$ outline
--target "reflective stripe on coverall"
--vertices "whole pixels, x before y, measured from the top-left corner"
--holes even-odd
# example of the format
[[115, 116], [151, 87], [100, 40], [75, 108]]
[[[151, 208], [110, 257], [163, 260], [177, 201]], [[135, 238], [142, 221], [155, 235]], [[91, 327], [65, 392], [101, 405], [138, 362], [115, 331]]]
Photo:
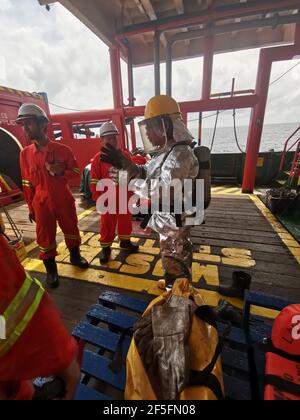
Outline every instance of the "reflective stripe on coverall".
[[[50, 140], [46, 147], [40, 152], [34, 143], [26, 148], [21, 152], [20, 160], [23, 183], [24, 195], [29, 207], [30, 211], [35, 216], [36, 224], [37, 242], [40, 248], [40, 259], [45, 260], [55, 257], [57, 255], [56, 248], [56, 227], [57, 221], [64, 234], [67, 247], [72, 249], [80, 245], [81, 243], [75, 204], [73, 196], [68, 185], [68, 180], [79, 175], [79, 169], [75, 158], [70, 148]], [[65, 176], [51, 176], [45, 166], [45, 162], [52, 163], [63, 163], [65, 166]]]
[[[13, 331], [23, 309], [26, 313], [22, 333], [18, 335], [9, 335], [13, 343], [7, 347], [5, 352], [3, 351], [0, 357], [0, 391], [8, 392], [11, 399], [32, 399], [32, 389], [29, 381], [37, 377], [46, 377], [62, 371], [67, 368], [73, 359], [77, 350], [76, 342], [68, 333], [52, 301], [39, 285], [28, 278], [26, 282], [26, 274], [13, 251], [9, 247], [6, 239], [0, 234], [0, 314], [5, 314], [9, 309], [8, 325]], [[6, 340], [0, 340], [1, 348], [4, 349]], [[11, 307], [12, 302], [18, 305]], [[19, 299], [22, 295], [26, 300]], [[12, 315], [16, 309], [15, 317]]]

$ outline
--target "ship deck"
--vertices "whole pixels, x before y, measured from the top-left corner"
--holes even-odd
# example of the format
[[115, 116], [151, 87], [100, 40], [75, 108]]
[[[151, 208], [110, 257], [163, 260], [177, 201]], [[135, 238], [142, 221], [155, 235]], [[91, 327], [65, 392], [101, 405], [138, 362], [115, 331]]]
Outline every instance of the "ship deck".
[[[221, 297], [217, 292], [218, 284], [230, 284], [233, 271], [240, 270], [248, 272], [252, 277], [251, 290], [284, 297], [294, 301], [300, 301], [300, 245], [255, 195], [243, 195], [237, 187], [214, 187], [211, 207], [206, 212], [205, 225], [193, 229], [192, 236], [194, 247], [193, 278], [194, 286], [200, 288], [206, 302], [211, 305], [216, 305]], [[61, 311], [67, 327], [71, 331], [77, 322], [84, 318], [89, 307], [96, 302], [99, 295], [105, 290], [112, 290], [148, 299], [150, 295], [158, 295], [162, 292], [157, 287], [157, 280], [163, 276], [157, 238], [150, 231], [144, 232], [139, 229], [139, 222], [134, 222], [134, 239], [140, 246], [140, 253], [129, 255], [119, 249], [117, 241], [113, 246], [112, 260], [105, 266], [100, 266], [98, 256], [100, 252], [99, 239], [99, 216], [94, 208], [81, 201], [80, 194], [75, 194], [82, 240], [82, 253], [90, 264], [89, 270], [81, 270], [71, 266], [62, 233], [58, 230], [57, 238], [59, 255], [57, 259], [61, 278], [61, 286], [56, 290], [50, 292]], [[23, 201], [8, 207], [10, 214], [23, 233], [28, 255], [23, 265], [37, 278], [43, 280], [44, 266], [38, 259], [38, 249], [35, 239], [35, 228], [28, 220], [27, 206]], [[254, 309], [254, 312], [270, 317], [276, 316], [273, 311]], [[244, 303], [236, 299], [226, 299], [241, 309]]]

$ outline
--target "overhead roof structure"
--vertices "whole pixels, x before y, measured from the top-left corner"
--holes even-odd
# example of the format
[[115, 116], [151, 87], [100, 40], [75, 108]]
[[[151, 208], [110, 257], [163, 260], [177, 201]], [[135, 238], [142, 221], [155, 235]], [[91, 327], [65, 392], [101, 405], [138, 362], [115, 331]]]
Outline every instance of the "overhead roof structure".
[[215, 53], [231, 52], [245, 49], [292, 43], [294, 38], [295, 23], [300, 21], [300, 0], [108, 0], [38, 0], [41, 5], [50, 5], [54, 3], [60, 3], [88, 27], [103, 41], [110, 47], [120, 44], [124, 47], [120, 49], [125, 60], [127, 56], [126, 44], [130, 44], [132, 52], [133, 66], [141, 66], [154, 63], [154, 33], [160, 31], [160, 57], [163, 62], [166, 58], [166, 45], [175, 39], [172, 55], [174, 59], [184, 59], [203, 55], [205, 37], [212, 35], [215, 37], [214, 48]]

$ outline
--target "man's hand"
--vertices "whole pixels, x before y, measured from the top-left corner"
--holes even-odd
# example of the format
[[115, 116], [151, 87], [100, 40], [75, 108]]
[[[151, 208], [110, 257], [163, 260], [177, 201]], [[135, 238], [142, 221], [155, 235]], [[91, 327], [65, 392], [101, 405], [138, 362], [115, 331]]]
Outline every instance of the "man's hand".
[[66, 389], [66, 394], [64, 398], [66, 400], [73, 400], [76, 390], [77, 387], [80, 381], [80, 375], [81, 377], [79, 362], [78, 364], [77, 357], [77, 353], [76, 355], [68, 367], [63, 371], [58, 373], [57, 376], [61, 378], [65, 383]]
[[46, 162], [45, 164], [46, 168], [50, 174], [50, 175], [55, 176], [63, 176], [65, 173], [65, 166], [64, 164], [59, 162], [53, 163]]
[[100, 150], [102, 151], [101, 157], [101, 161], [111, 164], [114, 167], [118, 169], [125, 169], [124, 166], [124, 160], [127, 160], [123, 155], [121, 151], [117, 149], [113, 146], [110, 144], [108, 144]]
[[121, 169], [128, 172], [129, 180], [139, 175], [139, 171], [138, 166], [133, 163], [132, 160], [124, 156], [122, 152], [114, 147], [109, 143], [101, 149], [102, 152], [100, 160], [103, 162], [111, 164], [114, 168]]
[[30, 212], [29, 215], [29, 219], [30, 223], [35, 223], [36, 222], [34, 213], [32, 212]]

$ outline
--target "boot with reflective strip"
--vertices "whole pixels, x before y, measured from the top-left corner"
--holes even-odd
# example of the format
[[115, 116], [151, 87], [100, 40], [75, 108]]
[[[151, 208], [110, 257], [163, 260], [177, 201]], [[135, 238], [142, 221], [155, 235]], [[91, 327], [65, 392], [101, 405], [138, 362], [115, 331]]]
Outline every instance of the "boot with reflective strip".
[[41, 301], [44, 295], [45, 291], [40, 282], [33, 278], [27, 273], [26, 277], [22, 286], [17, 294], [1, 316], [5, 319], [5, 332], [6, 337], [4, 340], [0, 340], [0, 358], [4, 356], [13, 346], [23, 333], [38, 309]]

